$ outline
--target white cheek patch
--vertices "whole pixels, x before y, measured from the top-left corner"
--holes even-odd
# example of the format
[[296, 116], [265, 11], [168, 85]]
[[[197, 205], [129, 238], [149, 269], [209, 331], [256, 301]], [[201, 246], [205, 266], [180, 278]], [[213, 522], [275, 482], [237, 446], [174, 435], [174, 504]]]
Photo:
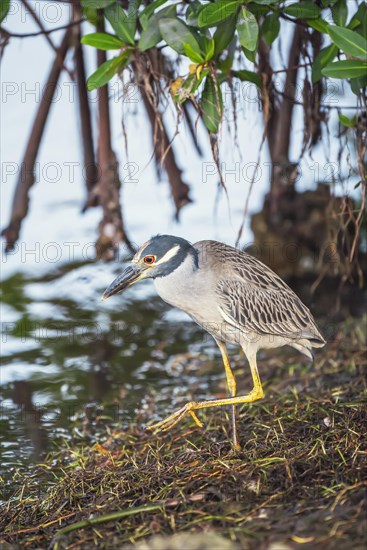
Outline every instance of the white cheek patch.
[[153, 265], [155, 266], [159, 266], [157, 265], [163, 264], [167, 262], [177, 254], [180, 248], [180, 247], [178, 244], [171, 249], [158, 261]]

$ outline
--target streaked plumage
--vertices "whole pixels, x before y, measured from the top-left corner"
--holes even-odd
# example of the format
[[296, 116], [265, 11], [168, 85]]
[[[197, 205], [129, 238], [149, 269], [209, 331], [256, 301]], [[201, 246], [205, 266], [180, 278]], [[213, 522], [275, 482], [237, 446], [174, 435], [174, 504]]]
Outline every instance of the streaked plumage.
[[[325, 343], [309, 310], [279, 276], [257, 259], [246, 253], [219, 242], [207, 240], [198, 242], [193, 245], [181, 238], [165, 235], [154, 237], [139, 249], [126, 271], [113, 282], [104, 294], [104, 299], [124, 289], [142, 278], [153, 278], [158, 294], [168, 303], [185, 311], [201, 326], [214, 337], [222, 353], [231, 398], [198, 403], [192, 402], [155, 426], [162, 429], [168, 429], [175, 425], [185, 414], [190, 413], [197, 424], [201, 425], [194, 411], [205, 407], [233, 404], [234, 444], [238, 447], [235, 417], [235, 404], [251, 402], [262, 397], [263, 393], [256, 363], [256, 354], [259, 349], [267, 349], [290, 345], [312, 359], [311, 348], [322, 347]], [[246, 396], [236, 398], [236, 379], [230, 367], [225, 345], [226, 341], [240, 345], [248, 358], [254, 382], [254, 389]]]
[[301, 345], [303, 353], [312, 358], [309, 349], [326, 344], [319, 331], [309, 310], [283, 280], [264, 264], [252, 256], [227, 245], [213, 241], [201, 241], [194, 245], [199, 251], [204, 249], [205, 253], [199, 253], [199, 258], [205, 258], [209, 265], [218, 275], [216, 290], [219, 308], [223, 317], [228, 323], [237, 327], [244, 332], [258, 334], [260, 338], [271, 335], [289, 339], [288, 343], [298, 349]]

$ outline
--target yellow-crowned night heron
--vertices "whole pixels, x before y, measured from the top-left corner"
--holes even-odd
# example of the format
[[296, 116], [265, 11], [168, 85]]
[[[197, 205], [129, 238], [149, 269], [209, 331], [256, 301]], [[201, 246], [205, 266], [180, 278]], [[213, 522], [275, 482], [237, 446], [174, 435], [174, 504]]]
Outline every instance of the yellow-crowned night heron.
[[[325, 341], [319, 331], [309, 310], [286, 284], [269, 268], [251, 255], [219, 242], [208, 240], [200, 241], [192, 245], [185, 239], [167, 235], [157, 235], [142, 245], [128, 266], [104, 292], [103, 300], [144, 279], [153, 279], [157, 292], [164, 301], [185, 311], [206, 331], [213, 336], [221, 352], [231, 397], [206, 401], [190, 402], [164, 420], [150, 427], [152, 429], [169, 430], [189, 412], [198, 426], [203, 427], [195, 411], [208, 407], [232, 405], [233, 438], [234, 446], [239, 449], [235, 411], [236, 404], [250, 403], [263, 397], [263, 391], [257, 367], [256, 358], [258, 350], [290, 345], [312, 359], [311, 349], [324, 346]], [[226, 348], [226, 342], [241, 346], [248, 360], [253, 380], [254, 387], [246, 396], [236, 396], [236, 378], [230, 366]]]

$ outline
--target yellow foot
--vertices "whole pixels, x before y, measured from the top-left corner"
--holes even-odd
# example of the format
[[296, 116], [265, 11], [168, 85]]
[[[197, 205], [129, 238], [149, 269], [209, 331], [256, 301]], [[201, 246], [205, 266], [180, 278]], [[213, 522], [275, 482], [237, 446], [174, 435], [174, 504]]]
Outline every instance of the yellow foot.
[[174, 427], [186, 414], [190, 414], [198, 427], [202, 428], [203, 426], [202, 422], [198, 418], [193, 409], [195, 408], [196, 402], [189, 402], [184, 406], [180, 409], [163, 420], [151, 426], [148, 426], [147, 429], [154, 431], [154, 430], [161, 431], [167, 431]]

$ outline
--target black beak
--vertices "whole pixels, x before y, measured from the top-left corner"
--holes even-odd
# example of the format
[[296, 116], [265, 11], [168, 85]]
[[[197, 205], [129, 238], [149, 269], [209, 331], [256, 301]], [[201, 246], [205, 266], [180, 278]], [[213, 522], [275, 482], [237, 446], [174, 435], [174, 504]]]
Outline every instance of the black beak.
[[144, 271], [141, 266], [130, 264], [124, 271], [124, 272], [117, 277], [108, 287], [105, 291], [101, 299], [103, 301], [115, 294], [121, 292], [139, 280], [141, 276]]

